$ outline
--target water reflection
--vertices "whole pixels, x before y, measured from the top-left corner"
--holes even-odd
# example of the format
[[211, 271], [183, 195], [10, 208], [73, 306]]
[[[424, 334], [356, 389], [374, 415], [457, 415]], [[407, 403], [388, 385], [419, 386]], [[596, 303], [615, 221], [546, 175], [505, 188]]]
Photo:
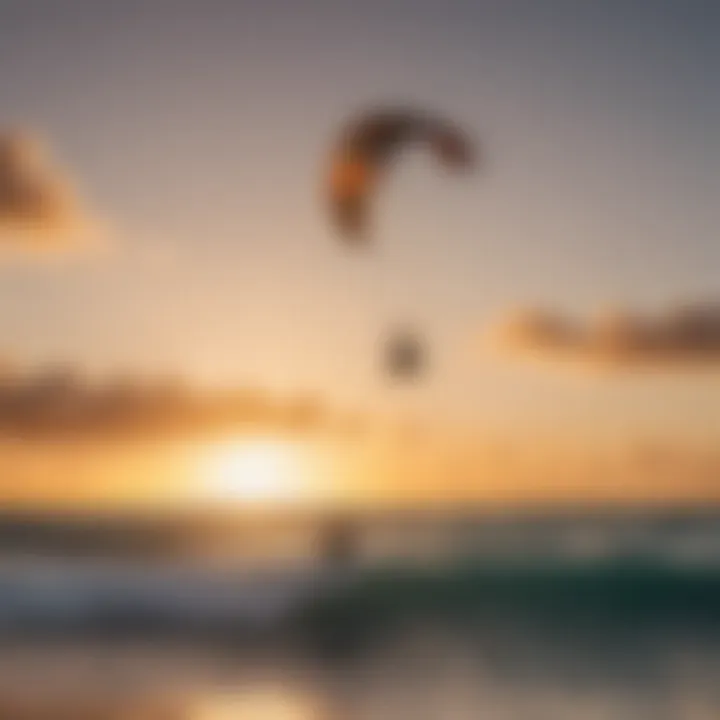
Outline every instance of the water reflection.
[[208, 692], [205, 696], [165, 698], [148, 697], [123, 700], [119, 698], [78, 697], [50, 698], [42, 696], [7, 697], [0, 700], [0, 716], [5, 720], [249, 720], [332, 720], [330, 716], [320, 703], [309, 697], [301, 697], [281, 690], [270, 692], [259, 690], [249, 692]]
[[313, 663], [309, 658], [259, 653], [226, 653], [198, 647], [51, 646], [0, 648], [0, 718], [10, 720], [404, 720], [526, 720], [549, 719], [716, 720], [720, 715], [720, 648], [715, 640], [666, 634], [642, 643], [625, 634], [625, 641], [604, 643], [602, 638], [535, 637], [500, 627], [485, 628], [475, 635], [466, 629], [452, 636], [439, 629], [411, 632], [349, 667]]

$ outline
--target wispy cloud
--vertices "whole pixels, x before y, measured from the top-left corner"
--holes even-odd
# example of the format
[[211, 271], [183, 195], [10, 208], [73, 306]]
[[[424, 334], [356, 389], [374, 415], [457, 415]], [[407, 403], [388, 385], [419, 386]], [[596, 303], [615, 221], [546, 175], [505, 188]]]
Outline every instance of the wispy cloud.
[[320, 399], [312, 395], [277, 397], [258, 389], [246, 388], [213, 391], [201, 390], [171, 379], [118, 378], [95, 383], [73, 369], [53, 368], [28, 372], [7, 369], [0, 377], [0, 437], [30, 440], [61, 440], [165, 439], [202, 437], [235, 432], [263, 431], [286, 433], [324, 432], [331, 433], [356, 434], [362, 426], [362, 419], [355, 415], [332, 410]]
[[97, 235], [100, 229], [97, 219], [91, 216], [66, 172], [57, 166], [43, 142], [32, 134], [18, 130], [0, 130], [0, 246], [24, 250], [46, 250], [73, 245]]
[[557, 312], [539, 309], [529, 309], [517, 312], [502, 319], [489, 331], [487, 338], [492, 346], [509, 355], [561, 362], [583, 363], [616, 370], [639, 370], [690, 371], [702, 369], [720, 369], [720, 302], [701, 302], [671, 310], [661, 316], [647, 317], [623, 311], [612, 313], [594, 320], [579, 320]]

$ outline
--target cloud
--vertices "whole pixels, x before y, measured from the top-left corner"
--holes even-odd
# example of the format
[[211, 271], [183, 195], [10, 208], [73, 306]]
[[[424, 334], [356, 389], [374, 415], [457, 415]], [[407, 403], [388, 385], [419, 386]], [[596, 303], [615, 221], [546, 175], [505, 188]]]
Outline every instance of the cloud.
[[655, 318], [645, 317], [622, 311], [610, 313], [590, 321], [581, 321], [553, 311], [534, 309], [520, 311], [500, 321], [488, 334], [493, 346], [510, 355], [556, 361], [578, 362], [612, 369], [627, 370], [680, 370], [687, 371], [705, 368], [720, 369], [720, 302], [704, 302], [677, 308]]
[[70, 179], [55, 164], [41, 141], [25, 131], [0, 131], [0, 246], [28, 249], [50, 249], [86, 238], [97, 230], [96, 223], [81, 202]]
[[212, 392], [194, 389], [178, 381], [163, 379], [116, 378], [102, 382], [92, 382], [71, 368], [51, 368], [33, 372], [7, 372], [0, 376], [0, 438], [30, 440], [82, 440], [167, 439], [215, 436], [228, 433], [258, 431], [296, 434], [320, 431], [354, 436], [362, 430], [363, 420], [356, 415], [334, 411], [313, 395], [279, 398], [255, 389], [238, 389]]

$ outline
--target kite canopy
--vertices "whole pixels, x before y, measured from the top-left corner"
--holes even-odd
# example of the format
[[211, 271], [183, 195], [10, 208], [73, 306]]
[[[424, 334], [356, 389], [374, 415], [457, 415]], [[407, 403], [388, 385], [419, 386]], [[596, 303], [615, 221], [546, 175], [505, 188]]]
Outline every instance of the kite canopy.
[[469, 138], [450, 122], [434, 115], [412, 109], [383, 109], [364, 113], [352, 120], [342, 131], [332, 153], [329, 183], [329, 197], [332, 220], [344, 239], [353, 242], [363, 241], [367, 236], [369, 210], [378, 188], [390, 165], [406, 147], [417, 144], [427, 145], [441, 164], [448, 169], [463, 170], [471, 168], [475, 162], [475, 148]]

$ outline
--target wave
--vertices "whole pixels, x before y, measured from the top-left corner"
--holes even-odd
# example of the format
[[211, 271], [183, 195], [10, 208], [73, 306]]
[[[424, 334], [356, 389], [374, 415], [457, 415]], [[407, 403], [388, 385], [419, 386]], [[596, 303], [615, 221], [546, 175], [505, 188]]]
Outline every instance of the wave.
[[311, 600], [295, 616], [295, 622], [312, 638], [331, 645], [371, 641], [415, 622], [446, 622], [461, 628], [510, 626], [532, 633], [614, 633], [626, 636], [639, 633], [699, 632], [706, 634], [720, 632], [720, 568], [667, 562], [640, 557], [627, 556], [587, 562], [523, 562], [469, 561], [428, 569], [389, 567], [366, 574]]
[[625, 632], [648, 628], [700, 628], [705, 632], [720, 628], [720, 567], [639, 557], [628, 556], [583, 560], [477, 559], [416, 566], [400, 563], [328, 572], [309, 568], [252, 576], [209, 570], [160, 571], [150, 568], [120, 571], [106, 566], [91, 569], [35, 567], [32, 572], [26, 567], [0, 568], [0, 632], [79, 632], [188, 634], [193, 632], [241, 635], [262, 630], [280, 631], [312, 639], [347, 635], [378, 636], [413, 620], [490, 624], [503, 622], [552, 629], [619, 629]]

